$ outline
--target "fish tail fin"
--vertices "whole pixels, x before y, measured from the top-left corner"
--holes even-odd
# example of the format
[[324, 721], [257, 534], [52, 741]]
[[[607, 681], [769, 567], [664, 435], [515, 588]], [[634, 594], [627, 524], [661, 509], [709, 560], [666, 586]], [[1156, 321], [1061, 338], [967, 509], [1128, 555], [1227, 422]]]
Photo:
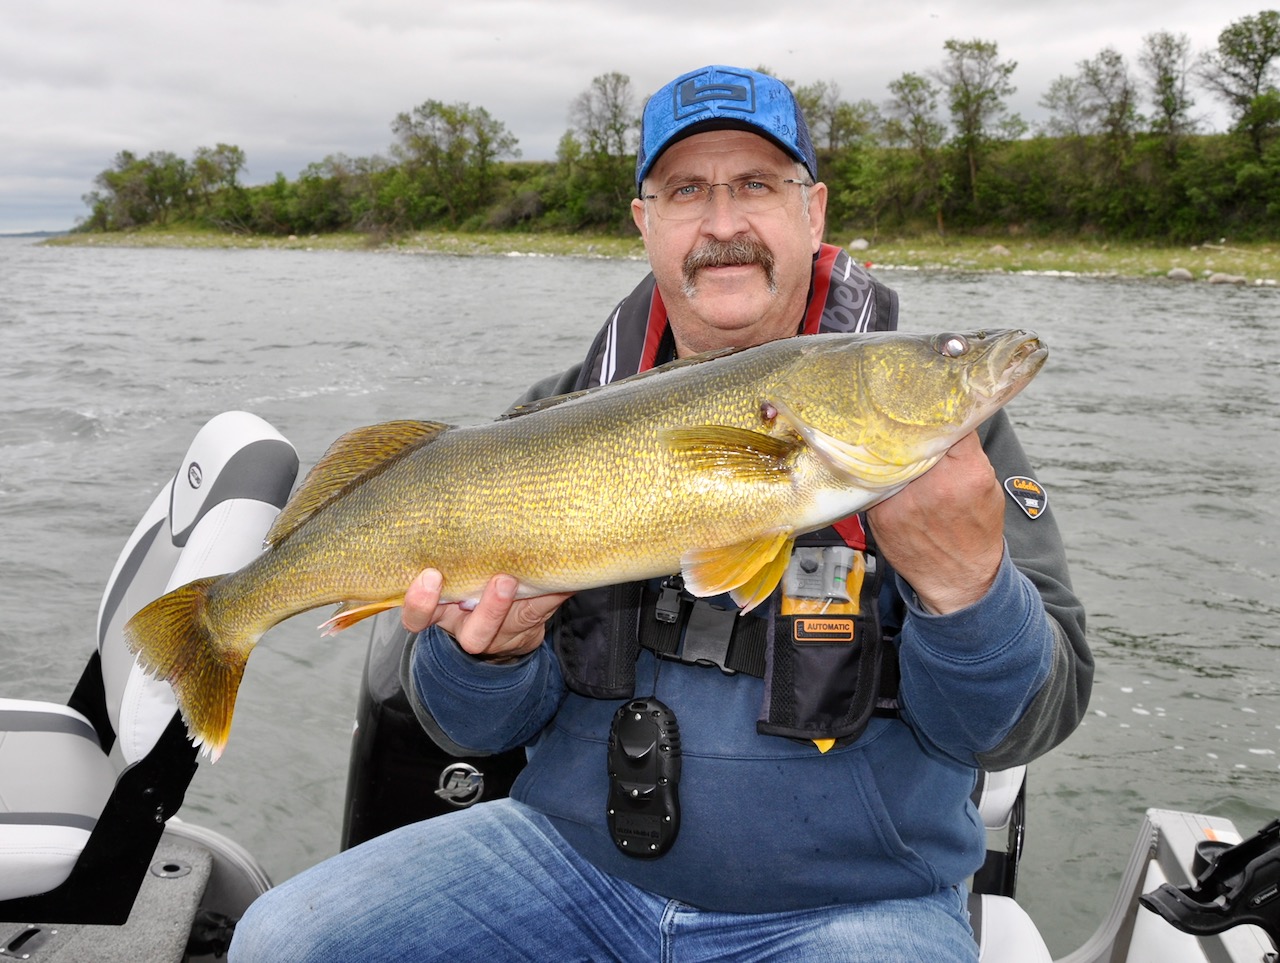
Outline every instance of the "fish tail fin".
[[247, 638], [221, 626], [211, 624], [207, 605], [210, 591], [221, 577], [209, 577], [195, 580], [149, 603], [135, 614], [124, 627], [125, 642], [146, 671], [172, 685], [181, 715], [196, 746], [201, 746], [215, 763], [226, 746], [237, 694], [246, 661], [257, 637]]

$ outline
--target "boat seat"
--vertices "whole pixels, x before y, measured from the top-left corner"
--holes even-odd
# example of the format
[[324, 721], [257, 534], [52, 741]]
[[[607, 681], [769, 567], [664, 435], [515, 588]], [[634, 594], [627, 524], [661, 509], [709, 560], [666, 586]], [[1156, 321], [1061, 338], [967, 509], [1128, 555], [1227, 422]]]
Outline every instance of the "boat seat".
[[123, 626], [145, 603], [195, 578], [221, 574], [240, 568], [261, 551], [264, 535], [287, 498], [297, 474], [298, 460], [294, 447], [267, 422], [246, 412], [226, 412], [210, 420], [196, 435], [176, 472], [153, 500], [118, 557], [99, 605], [96, 644], [67, 705], [16, 698], [0, 698], [0, 921], [124, 924], [167, 820], [178, 809], [196, 767], [196, 752], [188, 739], [168, 683], [145, 676], [124, 643]]
[[973, 893], [969, 899], [970, 920], [979, 949], [979, 963], [1051, 963], [1052, 957], [1040, 933], [1026, 911], [1010, 897]]
[[1014, 899], [1018, 866], [1021, 858], [1025, 812], [1027, 766], [1023, 765], [1002, 771], [981, 772], [971, 798], [986, 828], [988, 840], [986, 860], [972, 880], [968, 905], [971, 922], [980, 951], [980, 963], [1050, 963], [1051, 956], [1034, 923], [1026, 912]]

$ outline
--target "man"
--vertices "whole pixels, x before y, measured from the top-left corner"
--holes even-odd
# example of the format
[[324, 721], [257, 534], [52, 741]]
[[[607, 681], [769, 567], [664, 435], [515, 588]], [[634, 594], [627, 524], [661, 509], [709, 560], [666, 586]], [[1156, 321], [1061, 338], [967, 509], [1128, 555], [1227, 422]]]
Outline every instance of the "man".
[[[965, 912], [964, 881], [981, 863], [986, 838], [968, 800], [977, 771], [1025, 762], [1063, 740], [1081, 719], [1092, 678], [1081, 607], [1070, 591], [1061, 541], [1048, 512], [1028, 513], [1006, 496], [1001, 481], [1031, 473], [1003, 412], [954, 447], [932, 470], [866, 514], [800, 540], [809, 567], [757, 612], [740, 617], [721, 600], [692, 600], [677, 580], [516, 601], [514, 579], [497, 575], [474, 605], [440, 605], [440, 573], [424, 571], [407, 592], [402, 619], [419, 636], [406, 656], [406, 683], [428, 731], [446, 749], [484, 753], [528, 744], [531, 757], [510, 798], [392, 832], [322, 864], [264, 896], [240, 924], [230, 958], [236, 963], [324, 959], [974, 961], [978, 957]], [[632, 214], [646, 244], [653, 274], [616, 309], [581, 365], [532, 389], [531, 398], [604, 383], [679, 356], [827, 330], [887, 329], [896, 325], [896, 297], [822, 240], [827, 194], [800, 110], [783, 83], [752, 71], [712, 66], [678, 77], [645, 104]], [[681, 757], [644, 791], [618, 792], [620, 751], [653, 761], [632, 728], [654, 718], [664, 727], [655, 745]], [[834, 598], [860, 645], [802, 645], [794, 613]], [[806, 588], [805, 571], [822, 572], [834, 561], [845, 567], [851, 594]], [[671, 808], [654, 822], [649, 798]]]

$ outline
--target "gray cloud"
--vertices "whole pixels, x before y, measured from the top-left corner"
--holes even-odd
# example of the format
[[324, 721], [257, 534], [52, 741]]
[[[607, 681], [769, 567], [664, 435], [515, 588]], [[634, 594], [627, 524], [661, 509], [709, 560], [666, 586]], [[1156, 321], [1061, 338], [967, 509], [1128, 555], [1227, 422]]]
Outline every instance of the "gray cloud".
[[[0, 15], [0, 230], [65, 229], [88, 212], [80, 199], [119, 151], [168, 150], [188, 158], [198, 147], [231, 142], [246, 151], [249, 183], [263, 182], [339, 152], [355, 157], [388, 153], [393, 117], [429, 99], [483, 106], [516, 136], [525, 159], [549, 159], [568, 124], [569, 102], [599, 74], [616, 70], [629, 76], [638, 95], [649, 93], [678, 73], [709, 62], [762, 65], [795, 82], [835, 81], [846, 98], [884, 102], [887, 83], [905, 71], [926, 72], [942, 63], [944, 40], [979, 38], [998, 42], [1001, 56], [1018, 62], [1010, 108], [1032, 121], [1044, 118], [1037, 103], [1053, 79], [1110, 45], [1124, 54], [1135, 74], [1142, 37], [1159, 29], [1189, 35], [1196, 51], [1211, 48], [1226, 25], [1261, 8], [1251, 3], [1131, 2], [1016, 0], [983, 3], [946, 0], [909, 8], [864, 0], [820, 0], [788, 9], [758, 0], [641, 4], [612, 0], [477, 0], [449, 5], [413, 0], [208, 0], [200, 4], [131, 0], [105, 4], [76, 0], [47, 0], [40, 4], [5, 4]], [[1198, 106], [1220, 122], [1220, 112], [1207, 93], [1198, 93]]]

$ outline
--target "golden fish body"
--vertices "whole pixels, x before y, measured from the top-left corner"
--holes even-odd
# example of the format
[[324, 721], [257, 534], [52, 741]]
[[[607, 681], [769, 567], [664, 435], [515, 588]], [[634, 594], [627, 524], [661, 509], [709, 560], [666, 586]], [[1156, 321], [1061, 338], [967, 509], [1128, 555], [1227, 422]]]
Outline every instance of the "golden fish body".
[[262, 632], [291, 615], [334, 602], [344, 603], [334, 621], [339, 628], [400, 602], [411, 579], [427, 566], [442, 571], [445, 600], [473, 599], [496, 572], [516, 576], [523, 596], [582, 589], [682, 571], [689, 591], [706, 596], [728, 591], [747, 609], [766, 599], [782, 576], [795, 537], [861, 510], [899, 490], [1022, 388], [1040, 367], [1047, 353], [1034, 336], [1020, 331], [959, 335], [817, 335], [681, 361], [607, 387], [539, 402], [493, 423], [461, 428], [418, 422], [394, 422], [352, 432], [337, 440], [295, 493], [267, 537], [270, 549], [236, 573], [187, 585], [142, 609], [126, 627], [126, 637], [144, 666], [172, 683], [189, 729], [217, 757], [225, 743], [243, 663]]

